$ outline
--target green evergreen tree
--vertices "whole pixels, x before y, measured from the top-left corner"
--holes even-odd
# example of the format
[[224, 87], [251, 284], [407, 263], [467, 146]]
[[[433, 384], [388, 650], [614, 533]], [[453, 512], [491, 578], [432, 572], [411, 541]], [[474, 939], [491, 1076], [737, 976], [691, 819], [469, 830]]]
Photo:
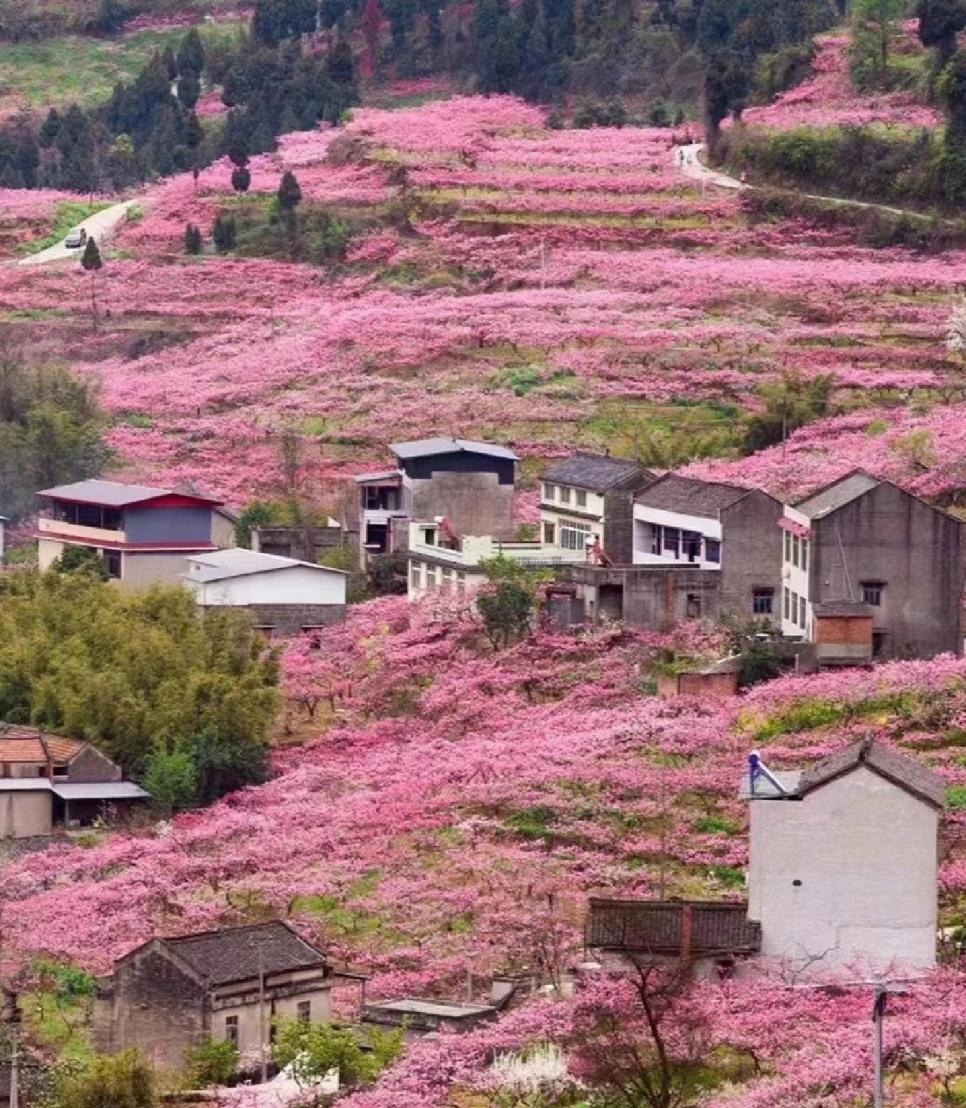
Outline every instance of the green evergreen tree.
[[251, 180], [251, 173], [247, 166], [236, 166], [233, 167], [231, 175], [231, 183], [233, 188], [236, 192], [243, 193], [247, 192], [250, 186]]
[[195, 225], [190, 223], [185, 226], [184, 241], [185, 253], [189, 255], [198, 255], [202, 253], [203, 240], [201, 230]]
[[205, 58], [205, 51], [201, 37], [196, 28], [192, 28], [181, 41], [176, 57], [178, 73], [182, 75], [192, 74], [196, 77], [200, 78], [204, 70]]
[[277, 193], [277, 201], [280, 209], [284, 212], [293, 212], [301, 202], [302, 194], [300, 186], [297, 179], [291, 171], [284, 171]]
[[237, 242], [237, 228], [233, 216], [218, 213], [212, 227], [212, 240], [216, 249], [220, 253], [226, 253], [233, 249]]

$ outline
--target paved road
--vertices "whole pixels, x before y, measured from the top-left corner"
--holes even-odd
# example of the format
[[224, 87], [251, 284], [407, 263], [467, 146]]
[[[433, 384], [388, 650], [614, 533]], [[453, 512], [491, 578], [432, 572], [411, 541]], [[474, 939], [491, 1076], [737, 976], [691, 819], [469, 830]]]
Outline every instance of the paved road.
[[[78, 225], [87, 231], [88, 237], [94, 237], [100, 247], [110, 239], [117, 227], [125, 218], [129, 209], [138, 202], [132, 200], [118, 203], [95, 213]], [[18, 265], [39, 265], [72, 260], [79, 261], [83, 249], [69, 250], [61, 241], [35, 254], [29, 255], [19, 261]]]

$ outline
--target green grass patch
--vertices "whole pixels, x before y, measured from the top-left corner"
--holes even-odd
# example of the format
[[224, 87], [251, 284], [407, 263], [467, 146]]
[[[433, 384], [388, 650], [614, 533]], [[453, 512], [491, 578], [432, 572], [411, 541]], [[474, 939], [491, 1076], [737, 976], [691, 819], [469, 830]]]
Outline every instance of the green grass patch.
[[954, 785], [948, 787], [946, 793], [946, 801], [948, 806], [952, 809], [962, 809], [966, 808], [966, 786], [962, 785]]
[[741, 868], [722, 865], [711, 865], [706, 868], [707, 876], [712, 878], [729, 888], [740, 889], [745, 886], [745, 877], [744, 872]]
[[762, 721], [752, 722], [753, 738], [759, 741], [766, 741], [781, 735], [812, 730], [849, 720], [867, 718], [883, 714], [911, 716], [923, 706], [923, 696], [910, 691], [883, 694], [852, 703], [829, 700], [821, 698], [805, 698], [796, 701]]
[[502, 822], [505, 828], [527, 838], [546, 838], [552, 833], [552, 825], [558, 820], [558, 815], [554, 809], [544, 806], [532, 806], [506, 816]]
[[[186, 33], [186, 28], [140, 30], [114, 39], [69, 35], [20, 42], [0, 44], [0, 95], [16, 96], [39, 108], [70, 102], [92, 105], [105, 101], [118, 81], [132, 82], [155, 51], [170, 46], [175, 49]], [[227, 42], [236, 38], [243, 24], [239, 21], [199, 25], [198, 29], [206, 43]]]
[[707, 834], [725, 834], [730, 835], [737, 834], [740, 829], [734, 821], [716, 814], [712, 814], [697, 820], [694, 825], [696, 831]]
[[[112, 206], [112, 201], [95, 201], [92, 205], [84, 201], [61, 201], [55, 206], [53, 222], [47, 234], [41, 238], [36, 238], [18, 245], [17, 253], [28, 255], [37, 253], [61, 241], [70, 230], [94, 214]], [[82, 251], [78, 248], [76, 255], [79, 262]]]

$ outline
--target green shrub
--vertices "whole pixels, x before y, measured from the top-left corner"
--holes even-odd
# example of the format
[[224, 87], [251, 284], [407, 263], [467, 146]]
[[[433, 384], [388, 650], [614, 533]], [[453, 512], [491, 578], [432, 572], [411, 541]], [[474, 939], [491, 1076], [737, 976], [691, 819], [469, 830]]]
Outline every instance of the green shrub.
[[238, 1068], [239, 1052], [235, 1045], [226, 1041], [216, 1041], [208, 1038], [188, 1049], [185, 1062], [185, 1078], [189, 1088], [198, 1089], [213, 1085], [225, 1085], [233, 1078]]
[[195, 806], [198, 802], [199, 786], [199, 768], [195, 754], [189, 749], [182, 747], [169, 748], [161, 746], [155, 748], [149, 755], [143, 781], [144, 787], [150, 794], [157, 809], [166, 816]]

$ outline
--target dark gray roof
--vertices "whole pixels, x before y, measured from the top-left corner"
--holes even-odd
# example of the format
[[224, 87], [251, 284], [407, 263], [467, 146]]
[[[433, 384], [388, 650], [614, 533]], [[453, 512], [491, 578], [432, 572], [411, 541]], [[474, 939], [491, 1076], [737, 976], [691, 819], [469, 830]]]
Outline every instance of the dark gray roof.
[[214, 504], [219, 503], [216, 499], [197, 493], [120, 483], [98, 479], [90, 479], [84, 481], [58, 486], [41, 491], [38, 495], [51, 498], [115, 507], [122, 507], [169, 495], [191, 496]]
[[553, 482], [601, 493], [618, 487], [631, 488], [641, 487], [653, 478], [653, 474], [634, 461], [600, 454], [579, 451], [569, 457], [552, 464], [541, 476], [544, 481]]
[[941, 778], [917, 760], [869, 737], [865, 737], [816, 763], [804, 771], [799, 782], [798, 793], [803, 795], [864, 765], [882, 777], [935, 807], [944, 807], [945, 787]]
[[686, 907], [690, 910], [692, 923], [690, 952], [696, 956], [732, 953], [750, 953], [759, 950], [761, 942], [760, 924], [748, 920], [746, 902], [696, 902], [627, 900], [591, 898], [586, 930], [586, 945], [603, 949], [674, 955], [682, 953], [682, 921]]
[[828, 485], [824, 486], [798, 502], [794, 506], [796, 510], [811, 519], [820, 518], [840, 508], [868, 492], [880, 484], [879, 480], [859, 469]]
[[637, 503], [652, 508], [717, 519], [721, 511], [748, 495], [751, 490], [730, 484], [711, 482], [680, 476], [676, 474], [667, 474], [650, 485], [635, 498]]
[[835, 617], [850, 616], [869, 616], [873, 614], [872, 606], [859, 601], [837, 600], [813, 604], [813, 614], [819, 616], [831, 616]]
[[407, 459], [459, 452], [478, 454], [516, 461], [518, 456], [511, 450], [505, 447], [478, 441], [445, 437], [430, 438], [390, 444], [390, 449], [397, 458]]
[[258, 976], [260, 971], [269, 974], [315, 967], [325, 963], [325, 956], [282, 921], [223, 929], [159, 940], [183, 961], [200, 977], [212, 985], [224, 984]]

